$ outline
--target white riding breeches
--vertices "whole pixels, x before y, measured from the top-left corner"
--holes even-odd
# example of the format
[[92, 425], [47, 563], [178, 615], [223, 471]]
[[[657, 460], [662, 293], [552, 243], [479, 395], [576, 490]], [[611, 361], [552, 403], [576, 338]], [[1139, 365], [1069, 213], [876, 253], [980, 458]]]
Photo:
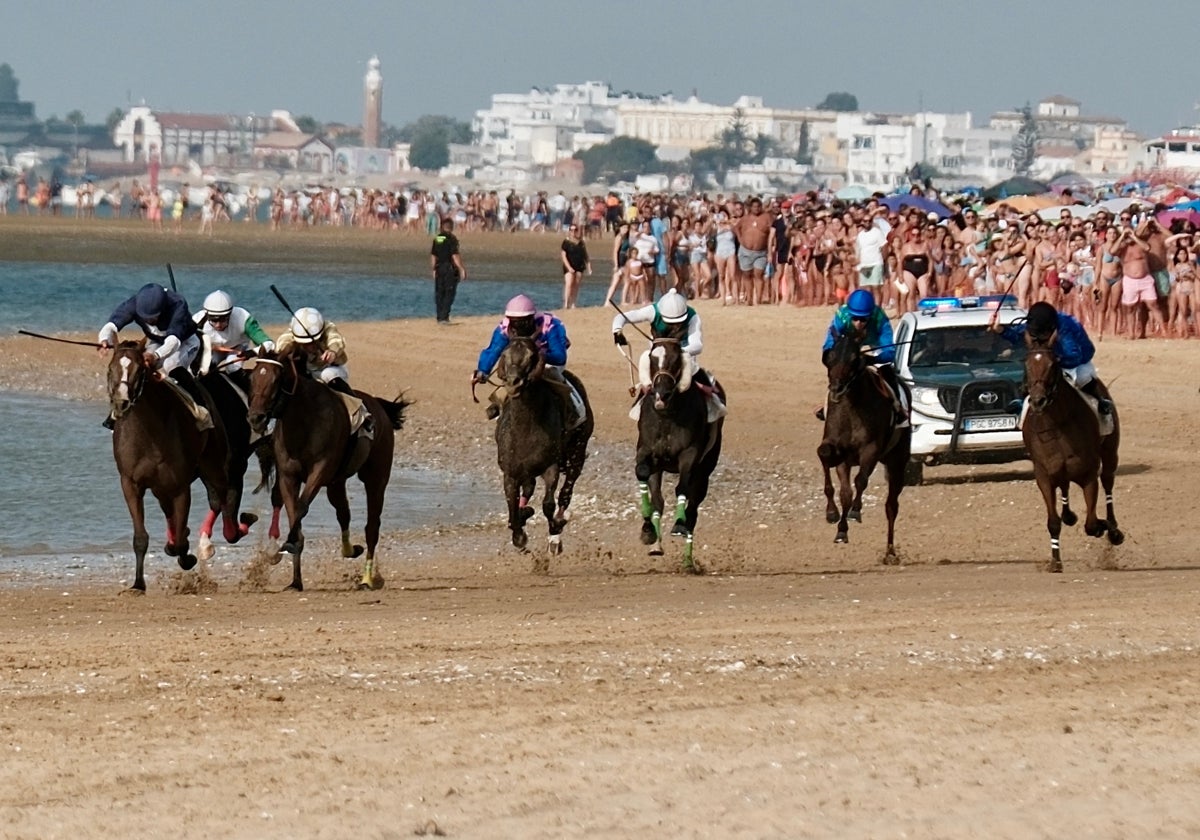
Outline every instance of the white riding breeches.
[[1094, 364], [1090, 361], [1082, 364], [1074, 368], [1064, 368], [1063, 373], [1066, 378], [1070, 382], [1078, 389], [1082, 389], [1092, 381], [1096, 376], [1096, 370]]
[[[159, 369], [164, 376], [177, 368], [182, 367], [189, 368], [200, 351], [201, 343], [198, 335], [193, 335], [178, 345], [175, 350], [160, 358]], [[146, 349], [157, 354], [163, 345], [161, 342], [149, 341]]]
[[311, 370], [312, 376], [319, 381], [327, 383], [339, 378], [349, 384], [349, 376], [347, 367], [343, 365], [330, 365], [323, 368]]

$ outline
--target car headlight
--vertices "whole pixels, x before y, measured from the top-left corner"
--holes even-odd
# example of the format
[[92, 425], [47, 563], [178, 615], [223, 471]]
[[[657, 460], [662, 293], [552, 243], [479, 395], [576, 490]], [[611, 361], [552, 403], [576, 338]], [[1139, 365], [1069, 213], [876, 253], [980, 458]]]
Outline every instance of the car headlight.
[[912, 396], [915, 405], [933, 407], [940, 407], [940, 402], [938, 398], [938, 391], [936, 388], [922, 387], [912, 387]]

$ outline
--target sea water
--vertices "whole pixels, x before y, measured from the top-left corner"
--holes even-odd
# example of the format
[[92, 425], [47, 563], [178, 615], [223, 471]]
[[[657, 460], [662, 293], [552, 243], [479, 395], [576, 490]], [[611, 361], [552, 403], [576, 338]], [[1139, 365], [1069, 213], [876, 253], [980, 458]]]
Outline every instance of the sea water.
[[[107, 409], [99, 394], [95, 401], [67, 400], [52, 394], [0, 390], [0, 572], [52, 576], [74, 570], [127, 573], [131, 565], [131, 525], [112, 454], [110, 434], [99, 425]], [[268, 288], [275, 283], [294, 306], [315, 305], [335, 322], [433, 316], [432, 282], [420, 279], [380, 277], [347, 272], [216, 265], [199, 267], [175, 267], [177, 285], [196, 309], [210, 290], [224, 288], [265, 323], [282, 323], [288, 316]], [[22, 328], [45, 334], [94, 332], [106, 321], [114, 306], [146, 282], [169, 284], [165, 267], [0, 262], [0, 334], [10, 335]], [[389, 485], [383, 517], [386, 530], [479, 522], [499, 508], [495, 486], [474, 476], [432, 469], [395, 467]], [[523, 291], [550, 302], [561, 294], [559, 283], [482, 281], [461, 284], [454, 312], [465, 315], [499, 314], [510, 297]], [[264, 530], [271, 511], [266, 495], [248, 493], [259, 480], [257, 464], [252, 460], [246, 477], [247, 494], [242, 508], [261, 517], [256, 529]], [[306, 522], [308, 534], [338, 533], [332, 509], [318, 500]], [[160, 549], [166, 525], [153, 497], [147, 494], [147, 520], [152, 552]], [[348, 485], [355, 529], [361, 529], [365, 507], [361, 485], [351, 480]], [[206, 501], [202, 485], [194, 485], [191, 524], [195, 537]], [[584, 288], [581, 304], [600, 305], [604, 289]], [[218, 551], [228, 550], [217, 534]]]

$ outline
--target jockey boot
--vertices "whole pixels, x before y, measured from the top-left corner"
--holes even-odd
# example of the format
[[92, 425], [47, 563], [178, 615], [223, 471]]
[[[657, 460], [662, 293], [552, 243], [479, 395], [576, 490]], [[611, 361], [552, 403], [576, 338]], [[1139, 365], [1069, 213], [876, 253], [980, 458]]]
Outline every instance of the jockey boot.
[[1097, 407], [1099, 414], [1106, 416], [1111, 415], [1113, 410], [1113, 405], [1112, 401], [1100, 395], [1098, 388], [1098, 380], [1094, 378], [1079, 390], [1097, 400]]
[[102, 422], [102, 427], [110, 431], [114, 430], [115, 422], [113, 416], [110, 412], [105, 418]]
[[207, 405], [198, 383], [190, 371], [184, 367], [177, 367], [168, 374], [192, 399], [196, 405], [201, 408], [206, 408]]
[[493, 420], [497, 419], [500, 413], [500, 408], [495, 402], [490, 402], [485, 411], [485, 415], [488, 420]]
[[826, 418], [825, 406], [820, 406], [814, 410], [814, 417], [820, 421], [824, 421]]
[[507, 390], [503, 388], [499, 388], [488, 397], [489, 403], [485, 411], [485, 415], [488, 420], [496, 420], [501, 412], [502, 406], [508, 396]]
[[340, 377], [335, 377], [326, 383], [332, 390], [351, 396], [355, 396], [348, 383]]

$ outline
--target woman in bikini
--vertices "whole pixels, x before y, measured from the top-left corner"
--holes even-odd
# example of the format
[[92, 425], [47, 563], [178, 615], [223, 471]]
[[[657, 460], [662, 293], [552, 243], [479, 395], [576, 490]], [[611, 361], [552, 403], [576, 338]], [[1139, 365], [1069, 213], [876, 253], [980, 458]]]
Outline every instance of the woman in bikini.
[[900, 313], [916, 310], [916, 300], [929, 296], [929, 288], [933, 262], [930, 254], [928, 238], [919, 225], [914, 225], [905, 231], [900, 253], [901, 260], [902, 280], [896, 287], [900, 297]]
[[1171, 279], [1171, 290], [1168, 301], [1168, 321], [1177, 337], [1186, 338], [1190, 336], [1189, 320], [1194, 314], [1193, 301], [1195, 293], [1196, 265], [1188, 247], [1181, 245], [1173, 253], [1170, 275]]
[[1097, 304], [1098, 338], [1102, 339], [1106, 326], [1111, 324], [1113, 333], [1117, 333], [1121, 327], [1120, 318], [1120, 302], [1122, 295], [1123, 266], [1120, 259], [1113, 251], [1118, 235], [1117, 227], [1109, 226], [1104, 229], [1104, 239], [1098, 250], [1097, 272], [1099, 279], [1097, 286], [1102, 293]]
[[724, 211], [718, 211], [715, 218], [715, 249], [714, 256], [717, 268], [719, 293], [723, 307], [737, 302], [738, 276], [736, 236], [727, 215]]
[[808, 271], [811, 259], [810, 253], [808, 229], [812, 221], [809, 215], [797, 219], [789, 232], [790, 264], [793, 280], [793, 303], [798, 306], [806, 306], [812, 303], [810, 295], [811, 290]]

